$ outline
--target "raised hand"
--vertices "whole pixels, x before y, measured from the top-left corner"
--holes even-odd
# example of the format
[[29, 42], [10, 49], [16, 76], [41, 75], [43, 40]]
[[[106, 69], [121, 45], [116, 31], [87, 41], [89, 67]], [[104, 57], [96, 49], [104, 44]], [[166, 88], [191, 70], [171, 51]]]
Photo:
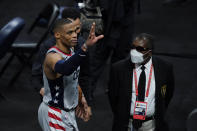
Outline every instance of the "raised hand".
[[91, 46], [95, 44], [96, 42], [104, 37], [104, 35], [102, 35], [96, 36], [95, 33], [95, 27], [96, 25], [94, 21], [93, 23], [90, 30], [89, 35], [85, 43], [86, 43], [86, 46]]

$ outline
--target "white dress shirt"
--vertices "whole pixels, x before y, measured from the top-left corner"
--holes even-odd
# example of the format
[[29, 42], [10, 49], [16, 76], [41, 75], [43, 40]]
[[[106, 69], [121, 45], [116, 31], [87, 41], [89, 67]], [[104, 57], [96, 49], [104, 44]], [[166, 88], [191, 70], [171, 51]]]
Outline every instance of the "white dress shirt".
[[[151, 80], [149, 94], [147, 98], [145, 94], [145, 100], [144, 102], [147, 102], [147, 111], [146, 116], [150, 116], [154, 115], [155, 109], [155, 82], [154, 67], [153, 68], [152, 72], [152, 76]], [[135, 104], [136, 100], [136, 94], [135, 85], [134, 70], [133, 71], [133, 80], [132, 84], [133, 82], [131, 89], [132, 87], [132, 92], [131, 109], [130, 114], [133, 115], [134, 111]], [[146, 94], [148, 82], [149, 80], [149, 76], [152, 63], [152, 58], [143, 66], [145, 66], [146, 82], [146, 87], [145, 85], [146, 90], [145, 92]], [[139, 77], [141, 73], [141, 66], [143, 65], [137, 65], [136, 63], [135, 68], [137, 76], [137, 84], [139, 81]]]

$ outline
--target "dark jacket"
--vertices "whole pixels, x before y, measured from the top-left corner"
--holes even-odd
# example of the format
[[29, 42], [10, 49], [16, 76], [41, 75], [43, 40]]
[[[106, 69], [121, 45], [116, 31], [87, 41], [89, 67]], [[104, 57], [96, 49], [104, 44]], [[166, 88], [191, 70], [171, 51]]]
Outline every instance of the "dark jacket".
[[[130, 114], [131, 101], [132, 95], [132, 80], [134, 64], [131, 63], [131, 61], [130, 57], [127, 58], [119, 62], [114, 64], [111, 69], [109, 85], [109, 98], [112, 110], [114, 116], [113, 123], [112, 131], [126, 131], [128, 130], [128, 126]], [[165, 122], [164, 119], [164, 115], [167, 109], [167, 107], [172, 97], [174, 89], [174, 83], [173, 70], [172, 65], [158, 58], [154, 57], [152, 58], [154, 71], [156, 87], [155, 96], [155, 115], [154, 115], [156, 122], [156, 131], [168, 131], [168, 127]], [[163, 90], [166, 86], [166, 92], [164, 96]]]

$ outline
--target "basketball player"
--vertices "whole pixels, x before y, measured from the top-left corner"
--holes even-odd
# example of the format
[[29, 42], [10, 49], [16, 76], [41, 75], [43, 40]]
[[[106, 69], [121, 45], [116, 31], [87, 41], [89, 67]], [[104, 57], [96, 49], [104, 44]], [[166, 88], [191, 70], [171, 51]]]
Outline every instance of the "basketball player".
[[[77, 32], [76, 20], [66, 19], [60, 19], [56, 21], [53, 30], [53, 32], [56, 39], [56, 43], [53, 47], [48, 50], [43, 66], [44, 89], [45, 91], [43, 101], [40, 106], [38, 112], [38, 117], [41, 128], [45, 131], [60, 131], [58, 130], [67, 131], [78, 131], [78, 129], [75, 117], [75, 110], [78, 104], [78, 90], [77, 86], [78, 84], [79, 66], [86, 56], [86, 54], [88, 47], [94, 45], [98, 40], [104, 38], [103, 34], [97, 37], [95, 35], [95, 23], [92, 25], [88, 39], [86, 41], [78, 51], [74, 54], [73, 48], [77, 43]], [[80, 112], [85, 113], [85, 110]], [[80, 116], [85, 116], [84, 114]]]

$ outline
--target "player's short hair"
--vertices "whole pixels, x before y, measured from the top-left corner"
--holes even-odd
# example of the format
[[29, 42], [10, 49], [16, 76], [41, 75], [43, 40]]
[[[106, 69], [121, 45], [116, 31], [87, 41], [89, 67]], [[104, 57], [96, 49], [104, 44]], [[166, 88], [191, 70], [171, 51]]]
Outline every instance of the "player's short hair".
[[63, 18], [61, 19], [57, 19], [54, 24], [52, 29], [53, 33], [54, 33], [61, 30], [63, 26], [63, 25], [72, 23], [72, 21], [68, 19]]
[[81, 17], [79, 10], [75, 9], [77, 8], [70, 7], [66, 7], [62, 12], [62, 18], [67, 18], [65, 19], [69, 18], [75, 20], [78, 18], [80, 19], [80, 15]]

